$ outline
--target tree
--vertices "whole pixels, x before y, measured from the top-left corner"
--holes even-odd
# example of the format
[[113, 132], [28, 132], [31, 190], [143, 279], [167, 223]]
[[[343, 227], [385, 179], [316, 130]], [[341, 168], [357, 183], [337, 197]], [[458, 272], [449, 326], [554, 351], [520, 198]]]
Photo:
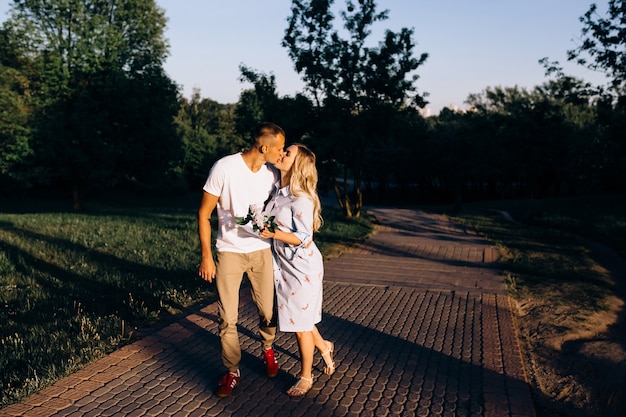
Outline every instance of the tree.
[[176, 119], [178, 133], [182, 139], [184, 157], [181, 171], [189, 187], [194, 190], [199, 188], [204, 183], [209, 169], [221, 156], [238, 151], [246, 145], [235, 129], [235, 106], [231, 104], [220, 104], [208, 98], [201, 98], [200, 90], [195, 89], [190, 100], [181, 97], [180, 109]]
[[612, 88], [620, 96], [624, 96], [626, 92], [626, 0], [608, 0], [607, 17], [603, 18], [597, 13], [598, 9], [597, 4], [591, 4], [590, 9], [579, 19], [584, 25], [582, 32], [582, 44], [576, 48], [568, 51], [568, 60], [572, 60], [593, 70], [604, 71], [611, 81]]
[[599, 103], [598, 123], [603, 126], [605, 147], [611, 150], [611, 158], [606, 167], [611, 174], [603, 181], [611, 185], [609, 189], [626, 190], [626, 171], [624, 162], [626, 157], [626, 0], [609, 0], [605, 18], [599, 15], [597, 5], [593, 4], [580, 20], [585, 25], [582, 30], [583, 43], [578, 47], [568, 52], [568, 59], [594, 70], [604, 71], [610, 81], [610, 87], [613, 97], [602, 97]]
[[[346, 1], [346, 10], [340, 12], [347, 39], [341, 38], [341, 33], [333, 28], [332, 0], [293, 0], [291, 14], [282, 44], [288, 51], [297, 72], [302, 75], [307, 93], [317, 107], [315, 123], [318, 127], [312, 133], [320, 143], [315, 147], [320, 149], [321, 158], [332, 171], [326, 174], [339, 179], [333, 184], [338, 201], [347, 216], [360, 216], [363, 200], [361, 193], [366, 156], [379, 139], [367, 132], [367, 121], [378, 114], [388, 114], [388, 108], [397, 109], [422, 106], [426, 103], [413, 84], [418, 77], [413, 72], [426, 61], [427, 54], [422, 54], [419, 59], [413, 57], [414, 44], [412, 40], [413, 30], [404, 28], [397, 33], [387, 30], [383, 41], [376, 47], [367, 43], [373, 23], [388, 19], [388, 10], [378, 13], [374, 0]], [[380, 123], [393, 124], [393, 119], [378, 119]]]
[[[399, 110], [391, 106], [383, 106], [363, 114], [363, 123], [369, 135], [378, 138], [371, 146], [366, 154], [363, 172], [364, 182], [364, 202], [368, 204], [413, 203], [424, 197], [423, 186], [427, 173], [426, 169], [429, 165], [428, 152], [428, 140], [431, 133], [431, 128], [428, 120], [421, 116], [418, 109], [409, 107]], [[380, 120], [392, 120], [394, 123], [380, 123]]]
[[90, 188], [120, 184], [130, 185], [162, 183], [173, 176], [179, 155], [173, 120], [178, 109], [176, 85], [165, 75], [162, 66], [167, 53], [167, 43], [163, 36], [166, 21], [163, 10], [152, 0], [112, 1], [98, 0], [14, 0], [5, 28], [23, 55], [32, 60], [34, 69], [30, 78], [36, 98], [34, 126], [36, 130], [32, 144], [44, 181], [69, 187], [72, 191], [75, 209], [80, 209], [85, 186], [89, 183]]
[[[474, 159], [473, 163], [481, 167], [481, 180], [491, 183], [496, 180], [502, 197], [539, 197], [557, 195], [574, 191], [601, 191], [598, 179], [609, 177], [610, 167], [613, 158], [608, 151], [609, 144], [605, 136], [605, 130], [597, 123], [597, 105], [593, 102], [594, 92], [588, 83], [571, 77], [563, 77], [545, 83], [529, 91], [517, 88], [488, 88], [481, 94], [471, 94], [467, 101], [472, 107], [472, 124], [484, 124], [485, 128], [477, 130], [475, 135], [464, 135], [479, 140], [482, 148], [475, 157], [487, 156], [487, 151], [492, 151], [492, 156], [480, 160]], [[473, 155], [469, 151], [464, 157]]]
[[[595, 183], [603, 185], [608, 190], [625, 190], [626, 186], [625, 163], [626, 156], [626, 0], [609, 0], [605, 18], [599, 15], [597, 5], [592, 3], [587, 12], [579, 19], [584, 25], [581, 33], [582, 42], [577, 48], [567, 51], [568, 59], [595, 71], [603, 72], [609, 80], [609, 85], [593, 87], [587, 84], [584, 89], [592, 94], [596, 112], [594, 123], [587, 126], [586, 140], [579, 140], [580, 154], [587, 154], [583, 171], [588, 174], [580, 176], [591, 182], [591, 177], [596, 176]], [[539, 61], [546, 67], [546, 75], [556, 76], [556, 82], [565, 87], [575, 79], [564, 74], [558, 62], [548, 62], [546, 57]]]
[[258, 124], [266, 121], [270, 121], [278, 123], [278, 118], [281, 116], [278, 110], [280, 98], [278, 96], [274, 74], [265, 74], [243, 65], [239, 67], [241, 74], [239, 78], [240, 82], [247, 82], [252, 84], [254, 88], [245, 90], [241, 94], [235, 111], [237, 118], [236, 124], [238, 132], [247, 140]]
[[277, 91], [274, 74], [265, 74], [241, 64], [240, 69], [241, 73], [240, 81], [252, 84], [254, 88], [243, 90], [236, 107], [237, 125], [237, 130], [243, 138], [248, 138], [259, 123], [266, 121], [270, 121], [278, 124], [285, 130], [288, 142], [302, 141], [308, 135], [314, 110], [309, 99], [302, 94], [298, 94], [294, 97], [285, 96], [279, 97]]
[[0, 30], [0, 110], [0, 164], [0, 187], [4, 190], [10, 187], [9, 182], [14, 184], [26, 180], [23, 176], [19, 175], [17, 167], [25, 163], [26, 158], [32, 155], [31, 142], [31, 130], [28, 126], [32, 112], [32, 108], [28, 98], [30, 89], [28, 79], [24, 72], [20, 70], [22, 59], [4, 30]]

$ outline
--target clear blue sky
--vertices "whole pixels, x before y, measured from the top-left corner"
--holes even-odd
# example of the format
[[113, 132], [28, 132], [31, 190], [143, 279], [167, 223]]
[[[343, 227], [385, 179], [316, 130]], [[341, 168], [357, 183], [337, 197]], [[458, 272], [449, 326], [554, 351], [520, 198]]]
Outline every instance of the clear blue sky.
[[[420, 92], [428, 92], [429, 106], [435, 114], [450, 103], [460, 107], [470, 93], [478, 93], [489, 87], [523, 87], [529, 89], [548, 81], [538, 60], [544, 57], [561, 62], [567, 73], [594, 83], [603, 83], [604, 77], [566, 61], [566, 51], [578, 46], [582, 25], [578, 20], [588, 9], [593, 0], [378, 0], [379, 10], [389, 9], [389, 19], [377, 23], [371, 38], [374, 45], [378, 44], [386, 28], [398, 32], [402, 27], [414, 28], [415, 57], [426, 51], [429, 55], [428, 61], [416, 71], [420, 77], [416, 84]], [[238, 82], [240, 63], [266, 74], [274, 73], [279, 94], [292, 96], [302, 89], [302, 83], [281, 43], [290, 11], [291, 0], [155, 0], [164, 9], [169, 22], [166, 35], [170, 43], [170, 54], [164, 67], [172, 79], [183, 87], [183, 94], [189, 98], [194, 87], [200, 89], [201, 96], [223, 103], [235, 103], [242, 90], [252, 86]], [[9, 1], [0, 0], [0, 19], [5, 20]], [[606, 0], [598, 0], [597, 4], [605, 11]], [[335, 0], [336, 6], [344, 7], [344, 0]], [[342, 22], [337, 17], [335, 28]]]

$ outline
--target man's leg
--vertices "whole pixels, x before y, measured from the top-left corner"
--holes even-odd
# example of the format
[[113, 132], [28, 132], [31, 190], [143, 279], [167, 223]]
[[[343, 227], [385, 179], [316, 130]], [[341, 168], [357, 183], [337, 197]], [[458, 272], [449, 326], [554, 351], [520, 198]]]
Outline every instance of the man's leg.
[[277, 318], [275, 302], [275, 295], [271, 249], [266, 250], [258, 251], [249, 254], [250, 262], [248, 272], [248, 276], [251, 286], [252, 297], [258, 309], [260, 320], [260, 326], [259, 331], [265, 349], [271, 348], [276, 335], [276, 322]]
[[239, 293], [242, 280], [246, 267], [246, 255], [228, 252], [219, 252], [217, 256], [216, 286], [218, 293], [218, 309], [220, 321], [219, 326], [222, 351], [222, 359], [225, 366], [230, 372], [237, 372], [241, 358], [241, 349], [239, 341], [237, 329], [239, 298]]
[[258, 309], [260, 319], [259, 332], [263, 342], [263, 356], [266, 374], [269, 377], [275, 377], [279, 371], [279, 365], [274, 351], [272, 347], [276, 334], [276, 320], [277, 316], [276, 311], [272, 260], [271, 249], [254, 252], [250, 254], [250, 267], [248, 271], [248, 275], [251, 285], [251, 290], [253, 299]]

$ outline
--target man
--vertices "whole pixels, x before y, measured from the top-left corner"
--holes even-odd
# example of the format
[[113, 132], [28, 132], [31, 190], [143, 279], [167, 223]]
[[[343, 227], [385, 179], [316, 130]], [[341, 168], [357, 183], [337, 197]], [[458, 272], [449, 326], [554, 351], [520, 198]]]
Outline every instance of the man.
[[[219, 381], [217, 392], [218, 397], [228, 397], [240, 381], [239, 364], [241, 360], [241, 351], [237, 329], [239, 297], [239, 292], [244, 273], [246, 272], [251, 285], [252, 297], [258, 308], [260, 319], [259, 332], [263, 342], [265, 367], [269, 378], [278, 374], [278, 366], [272, 346], [276, 333], [276, 319], [274, 315], [274, 291], [272, 258], [270, 241], [259, 237], [250, 224], [246, 226], [238, 225], [236, 217], [246, 217], [251, 205], [264, 205], [279, 177], [277, 170], [272, 166], [282, 158], [285, 141], [285, 134], [282, 128], [272, 123], [263, 123], [255, 130], [252, 146], [245, 151], [223, 157], [214, 164], [203, 188], [204, 192], [198, 215], [198, 228], [202, 258], [199, 268], [199, 276], [210, 283], [215, 279], [218, 296], [219, 325], [223, 362], [228, 371]], [[213, 259], [211, 244], [211, 233], [210, 216], [217, 207], [218, 229], [216, 241], [217, 263]]]

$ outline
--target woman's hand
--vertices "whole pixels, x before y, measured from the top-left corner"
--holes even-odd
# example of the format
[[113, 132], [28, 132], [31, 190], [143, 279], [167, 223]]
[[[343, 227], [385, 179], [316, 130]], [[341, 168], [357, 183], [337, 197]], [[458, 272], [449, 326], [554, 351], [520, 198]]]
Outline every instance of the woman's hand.
[[259, 232], [259, 236], [263, 238], [268, 239], [274, 238], [275, 234], [276, 234], [275, 232], [271, 232], [267, 226], [266, 226]]
[[291, 245], [297, 246], [301, 244], [300, 240], [295, 234], [291, 233], [285, 232], [277, 228], [272, 232], [266, 227], [259, 232], [259, 236], [263, 238], [270, 239], [274, 239], [285, 243]]

